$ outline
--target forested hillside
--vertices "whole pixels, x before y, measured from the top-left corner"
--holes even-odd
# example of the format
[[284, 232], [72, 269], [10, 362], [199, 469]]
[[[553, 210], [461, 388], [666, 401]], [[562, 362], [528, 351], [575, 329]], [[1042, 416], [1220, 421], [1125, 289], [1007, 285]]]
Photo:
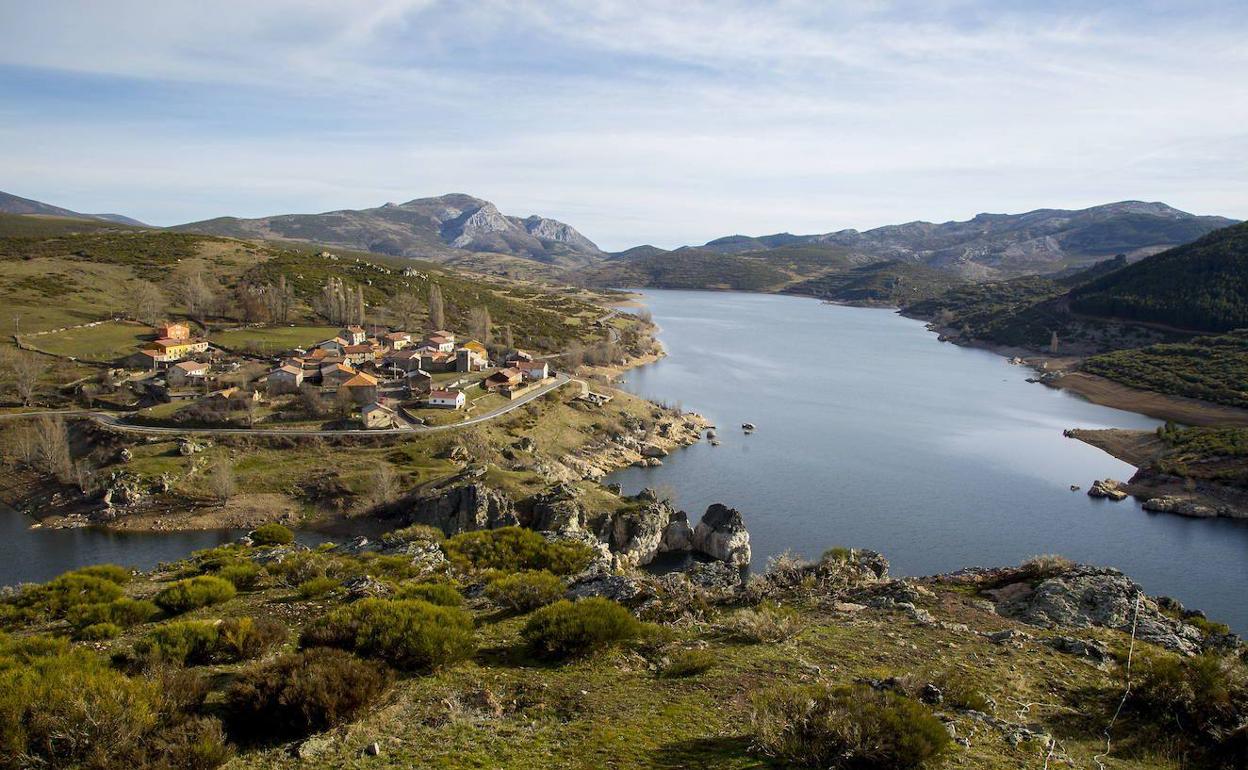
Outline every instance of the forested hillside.
[[1239, 224], [1212, 233], [1190, 244], [1174, 248], [1077, 288], [1071, 292], [1071, 308], [1076, 312], [1105, 317], [1169, 325], [1195, 331], [1220, 332], [1248, 326], [1248, 224]]

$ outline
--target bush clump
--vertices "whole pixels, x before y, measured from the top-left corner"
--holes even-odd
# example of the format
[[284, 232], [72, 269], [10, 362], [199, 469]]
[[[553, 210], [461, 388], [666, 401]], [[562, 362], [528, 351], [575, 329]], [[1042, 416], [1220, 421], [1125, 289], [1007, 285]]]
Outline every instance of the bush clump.
[[563, 580], [546, 569], [514, 573], [497, 577], [489, 583], [486, 589], [486, 596], [497, 605], [514, 612], [528, 612], [562, 599], [566, 589]]
[[122, 628], [116, 624], [109, 622], [101, 622], [85, 626], [76, 630], [74, 638], [81, 641], [102, 641], [115, 638], [121, 634]]
[[8, 768], [31, 767], [69, 768], [74, 767], [112, 767], [117, 757], [138, 743], [157, 722], [153, 688], [144, 680], [131, 678], [111, 669], [102, 658], [85, 650], [47, 647], [40, 649], [7, 645], [0, 653], [0, 766]]
[[154, 601], [158, 607], [170, 614], [179, 614], [202, 607], [227, 601], [236, 595], [236, 587], [226, 580], [213, 576], [199, 576], [178, 581], [157, 592]]
[[228, 691], [225, 700], [230, 725], [237, 734], [244, 737], [294, 738], [321, 731], [352, 720], [385, 693], [392, 679], [384, 667], [357, 658], [341, 650], [321, 648], [290, 654], [243, 672]]
[[1185, 731], [1198, 737], [1204, 746], [1217, 747], [1226, 743], [1248, 723], [1248, 666], [1231, 656], [1203, 654], [1185, 658], [1167, 655], [1148, 656], [1139, 664], [1137, 678], [1129, 700], [1140, 713], [1161, 723], [1184, 725]]
[[106, 623], [116, 625], [122, 628], [128, 628], [146, 622], [155, 616], [159, 611], [155, 604], [149, 601], [121, 597], [110, 602], [80, 605], [72, 608], [66, 614], [67, 621], [78, 630], [88, 626]]
[[16, 598], [15, 606], [37, 613], [59, 618], [64, 616], [72, 609], [79, 606], [112, 602], [122, 596], [122, 589], [116, 582], [98, 576], [79, 574], [71, 572], [60, 576], [47, 583], [29, 588]]
[[755, 750], [789, 765], [825, 768], [862, 768], [896, 770], [919, 767], [944, 752], [950, 743], [950, 736], [938, 719], [922, 704], [891, 692], [879, 692], [863, 685], [831, 688], [815, 686], [781, 686], [757, 693], [753, 699], [751, 719]]
[[270, 546], [291, 544], [294, 540], [294, 532], [285, 526], [275, 523], [268, 523], [257, 528], [248, 535], [256, 546]]
[[715, 655], [710, 650], [702, 649], [688, 649], [675, 652], [669, 658], [659, 669], [659, 675], [665, 678], [681, 678], [693, 676], [703, 673], [713, 667], [717, 660]]
[[395, 546], [413, 542], [440, 543], [444, 538], [444, 534], [439, 528], [422, 524], [413, 524], [383, 534], [381, 538], [383, 544], [389, 546]]
[[550, 659], [560, 659], [591, 654], [615, 644], [637, 638], [645, 632], [646, 627], [625, 608], [617, 603], [601, 597], [591, 597], [574, 602], [562, 600], [542, 608], [532, 614], [523, 629], [522, 635], [534, 656]]
[[240, 562], [225, 566], [216, 572], [216, 576], [232, 584], [237, 590], [244, 591], [254, 589], [259, 582], [261, 575], [261, 566], [251, 562]]
[[308, 625], [300, 639], [303, 647], [327, 646], [354, 651], [362, 655], [383, 660], [401, 670], [425, 670], [438, 668], [467, 658], [476, 653], [472, 617], [461, 608], [440, 606], [422, 600], [370, 598], [338, 608]]
[[130, 582], [132, 575], [131, 570], [115, 564], [99, 564], [76, 569], [69, 574], [101, 578], [119, 585], [124, 585]]
[[586, 568], [592, 559], [593, 551], [589, 545], [575, 541], [548, 541], [536, 532], [516, 526], [495, 529], [466, 532], [445, 540], [444, 547], [452, 563], [462, 571], [494, 569], [510, 572], [525, 570], [546, 570], [558, 575], [573, 574]]
[[217, 657], [230, 661], [248, 660], [258, 658], [285, 642], [288, 634], [285, 624], [270, 618], [232, 617], [224, 620], [219, 624], [216, 648]]
[[181, 665], [199, 665], [211, 662], [217, 649], [219, 632], [216, 624], [205, 621], [177, 621], [159, 625], [135, 644], [134, 651], [139, 662], [146, 665], [166, 664]]
[[804, 626], [800, 615], [796, 610], [765, 600], [756, 607], [742, 610], [732, 615], [724, 624], [724, 629], [731, 638], [751, 643], [779, 643], [794, 637], [803, 630]]
[[402, 585], [395, 598], [422, 600], [435, 605], [450, 607], [459, 607], [463, 605], [464, 599], [462, 595], [454, 586], [443, 582], [419, 582]]
[[338, 589], [341, 584], [339, 580], [326, 576], [320, 576], [304, 581], [298, 585], [297, 590], [300, 597], [306, 600], [322, 597]]

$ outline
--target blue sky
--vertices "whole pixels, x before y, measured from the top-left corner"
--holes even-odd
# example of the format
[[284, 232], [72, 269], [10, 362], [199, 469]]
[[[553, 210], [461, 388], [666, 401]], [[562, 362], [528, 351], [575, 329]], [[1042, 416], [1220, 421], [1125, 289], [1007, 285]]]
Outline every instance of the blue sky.
[[162, 226], [221, 215], [249, 216], [366, 207], [448, 192], [465, 192], [495, 201], [508, 214], [540, 213], [567, 221], [606, 248], [694, 243], [730, 233], [815, 232], [1053, 207], [1074, 208], [1122, 199], [1162, 200], [1189, 211], [1248, 218], [1248, 19], [1240, 0], [1221, 2], [744, 2], [435, 2], [423, 0], [186, 3], [0, 0], [0, 189], [80, 211], [118, 211]]

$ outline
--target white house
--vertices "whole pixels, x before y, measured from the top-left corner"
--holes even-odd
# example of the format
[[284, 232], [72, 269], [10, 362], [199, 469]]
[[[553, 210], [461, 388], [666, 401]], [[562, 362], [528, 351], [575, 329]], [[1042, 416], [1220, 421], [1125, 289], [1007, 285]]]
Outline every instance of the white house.
[[465, 404], [465, 397], [463, 391], [457, 390], [435, 390], [430, 391], [427, 401], [427, 404], [432, 407], [455, 409], [463, 408]]
[[357, 325], [353, 325], [344, 328], [339, 332], [339, 336], [343, 338], [348, 345], [359, 345], [364, 343], [367, 338], [367, 333], [363, 327]]
[[202, 383], [207, 376], [210, 364], [193, 361], [182, 361], [170, 367], [166, 375], [168, 383], [171, 387], [179, 387], [198, 384]]
[[519, 361], [513, 364], [514, 368], [520, 370], [527, 381], [539, 381], [545, 379], [550, 376], [548, 363], [544, 361]]

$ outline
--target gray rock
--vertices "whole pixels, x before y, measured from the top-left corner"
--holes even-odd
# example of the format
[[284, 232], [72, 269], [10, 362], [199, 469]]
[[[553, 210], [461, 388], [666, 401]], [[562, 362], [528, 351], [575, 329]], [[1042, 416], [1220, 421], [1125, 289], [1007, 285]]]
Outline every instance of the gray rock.
[[560, 484], [545, 492], [535, 496], [532, 507], [533, 511], [530, 526], [536, 530], [554, 532], [564, 534], [574, 534], [584, 532], [588, 524], [588, 516], [582, 501], [580, 493], [574, 486]]
[[749, 565], [751, 557], [750, 538], [740, 512], [718, 503], [710, 505], [693, 532], [693, 545], [694, 549], [710, 557], [739, 566]]
[[650, 563], [659, 552], [665, 530], [671, 515], [671, 507], [663, 503], [655, 502], [641, 508], [617, 513], [611, 518], [608, 542], [611, 550], [616, 556], [620, 566], [640, 566]]
[[1135, 632], [1138, 638], [1184, 654], [1193, 654], [1201, 650], [1202, 634], [1197, 628], [1163, 613], [1157, 603], [1145, 595], [1139, 585], [1115, 569], [1077, 566], [1066, 572], [1044, 580], [1034, 586], [1022, 583], [1019, 590], [997, 592], [1002, 598], [995, 607], [999, 614], [1033, 625], [1054, 628], [1075, 628], [1104, 627], [1130, 633], [1136, 613], [1137, 599], [1139, 609]]
[[661, 540], [658, 547], [659, 552], [669, 553], [674, 552], [685, 552], [692, 549], [693, 537], [693, 531], [688, 522], [688, 514], [683, 511], [676, 511], [671, 513], [666, 525], [663, 530]]
[[1179, 515], [1198, 518], [1209, 518], [1218, 516], [1220, 513], [1218, 509], [1209, 506], [1203, 505], [1191, 500], [1176, 496], [1163, 496], [1146, 500], [1142, 505], [1145, 510], [1172, 513]]
[[640, 578], [603, 572], [593, 572], [577, 578], [569, 588], [565, 596], [572, 600], [590, 597], [603, 597], [622, 604], [632, 604], [653, 596], [653, 593]]
[[1066, 636], [1058, 636], [1045, 639], [1044, 643], [1056, 651], [1084, 658], [1097, 663], [1107, 662], [1112, 657], [1109, 648], [1104, 644], [1095, 640], [1087, 640]]
[[684, 575], [691, 584], [709, 593], [722, 595], [735, 592], [743, 586], [743, 577], [741, 569], [722, 561], [712, 562], [695, 562], [685, 571]]
[[343, 582], [343, 586], [350, 601], [360, 600], [366, 598], [384, 598], [393, 594], [393, 590], [387, 585], [367, 575], [351, 578]]
[[1095, 480], [1087, 492], [1088, 497], [1107, 499], [1114, 501], [1120, 501], [1126, 499], [1127, 493], [1120, 488], [1121, 482], [1113, 479]]
[[479, 482], [457, 484], [437, 494], [417, 500], [406, 517], [410, 523], [422, 523], [437, 527], [449, 535], [472, 531], [515, 525], [518, 521], [514, 503], [505, 493], [491, 488]]

